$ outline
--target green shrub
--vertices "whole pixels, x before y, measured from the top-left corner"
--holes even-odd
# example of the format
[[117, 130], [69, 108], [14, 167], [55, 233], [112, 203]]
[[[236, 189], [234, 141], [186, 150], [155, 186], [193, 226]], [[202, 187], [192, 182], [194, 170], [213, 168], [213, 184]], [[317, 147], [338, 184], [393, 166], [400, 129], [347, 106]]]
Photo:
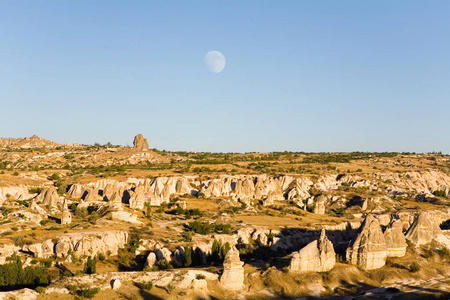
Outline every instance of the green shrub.
[[195, 221], [188, 224], [190, 230], [203, 235], [206, 235], [211, 233], [211, 225], [208, 223], [203, 222]]
[[418, 272], [421, 268], [419, 264], [415, 262], [414, 262], [410, 264], [409, 269], [410, 272], [415, 273], [413, 272]]
[[173, 269], [173, 265], [165, 259], [163, 259], [161, 260], [156, 263], [156, 267], [160, 270], [168, 270]]
[[14, 241], [14, 242], [16, 246], [18, 246], [22, 247], [24, 244], [24, 236], [20, 235], [18, 236], [16, 236], [11, 239]]
[[447, 198], [447, 195], [445, 191], [441, 190], [437, 190], [433, 192], [433, 195], [437, 197]]
[[41, 286], [37, 286], [39, 287], [36, 287], [35, 291], [39, 293], [40, 294], [44, 294], [45, 292], [45, 288]]
[[106, 258], [105, 254], [103, 253], [99, 253], [97, 256], [99, 260], [103, 262]]
[[152, 281], [145, 281], [140, 283], [140, 288], [144, 290], [151, 290], [153, 288], [153, 284]]
[[87, 208], [86, 207], [82, 207], [82, 208], [77, 207], [75, 211], [75, 216], [79, 218], [85, 218], [88, 214]]
[[55, 181], [60, 179], [60, 177], [59, 173], [53, 173], [50, 177], [51, 180]]
[[95, 288], [91, 288], [85, 289], [81, 291], [81, 296], [85, 297], [86, 298], [93, 298], [100, 290], [101, 289], [97, 287]]
[[65, 270], [62, 275], [64, 277], [72, 277], [73, 276], [72, 272], [68, 271], [70, 270]]
[[197, 280], [206, 279], [205, 275], [203, 274], [196, 274], [196, 278]]
[[450, 250], [448, 248], [444, 247], [439, 251], [440, 256], [445, 257], [449, 257], [450, 255]]
[[75, 294], [76, 293], [78, 289], [78, 285], [69, 285], [67, 288], [71, 294]]
[[151, 219], [151, 206], [150, 202], [146, 202], [145, 204], [146, 208], [146, 217], [147, 219]]

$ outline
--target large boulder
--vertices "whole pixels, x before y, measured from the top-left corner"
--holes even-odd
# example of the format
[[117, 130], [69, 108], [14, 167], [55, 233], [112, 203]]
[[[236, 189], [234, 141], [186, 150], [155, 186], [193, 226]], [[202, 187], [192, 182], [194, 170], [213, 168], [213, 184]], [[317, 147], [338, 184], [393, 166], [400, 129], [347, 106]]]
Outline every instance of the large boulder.
[[228, 252], [225, 258], [223, 265], [223, 273], [220, 278], [220, 282], [226, 289], [231, 290], [240, 290], [243, 288], [244, 280], [244, 273], [243, 262], [240, 261], [239, 252], [234, 246]]
[[358, 265], [368, 270], [376, 269], [385, 266], [387, 255], [387, 247], [385, 239], [378, 220], [373, 215], [369, 214], [364, 221], [359, 230], [357, 237], [352, 241], [347, 249], [347, 254], [346, 252], [347, 259], [351, 264]]
[[422, 245], [430, 243], [437, 234], [443, 234], [437, 222], [435, 222], [432, 212], [421, 212], [415, 219], [413, 223], [407, 232], [406, 237], [411, 242], [415, 245]]
[[313, 241], [303, 248], [298, 252], [294, 253], [290, 263], [290, 270], [295, 272], [296, 271], [305, 272], [303, 271], [324, 272], [331, 270], [335, 264], [335, 253], [332, 242], [326, 237], [325, 231], [323, 228], [319, 239]]
[[402, 230], [403, 226], [403, 222], [398, 219], [391, 223], [391, 226], [385, 230], [384, 235], [386, 241], [387, 249], [387, 257], [402, 257], [405, 255], [407, 246], [406, 240]]
[[142, 150], [147, 150], [149, 149], [149, 145], [148, 144], [147, 139], [144, 138], [142, 134], [137, 134], [139, 135], [136, 135], [133, 142], [133, 146], [135, 149]]
[[147, 257], [145, 265], [149, 267], [153, 267], [156, 262], [157, 262], [157, 258], [154, 252], [150, 252]]

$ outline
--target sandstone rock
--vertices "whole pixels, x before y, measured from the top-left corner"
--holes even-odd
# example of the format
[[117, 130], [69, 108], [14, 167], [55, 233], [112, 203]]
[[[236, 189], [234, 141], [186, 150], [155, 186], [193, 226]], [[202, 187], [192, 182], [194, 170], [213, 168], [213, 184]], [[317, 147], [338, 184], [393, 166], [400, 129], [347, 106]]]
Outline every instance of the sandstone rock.
[[69, 224], [72, 222], [72, 215], [69, 210], [67, 206], [66, 200], [64, 200], [62, 206], [62, 210], [61, 223], [62, 225]]
[[134, 224], [140, 225], [144, 223], [140, 221], [139, 221], [137, 216], [136, 215], [125, 211], [119, 210], [117, 211], [112, 211], [111, 213], [111, 217], [114, 219], [127, 222]]
[[295, 253], [291, 261], [290, 266], [290, 271], [298, 271], [303, 272], [307, 271], [320, 272], [325, 272], [330, 270], [334, 267], [335, 263], [335, 252], [332, 244], [326, 236], [324, 228], [322, 229], [321, 234], [319, 239], [314, 241], [310, 243], [299, 251]]
[[68, 194], [71, 196], [69, 197], [81, 199], [85, 193], [86, 192], [86, 188], [83, 185], [79, 184], [72, 184], [69, 189]]
[[144, 138], [142, 134], [137, 134], [139, 135], [135, 136], [133, 143], [133, 147], [136, 149], [141, 150], [147, 150], [149, 149], [149, 145], [148, 144], [147, 139]]
[[430, 243], [437, 234], [441, 234], [442, 232], [440, 228], [438, 223], [434, 221], [433, 213], [429, 212], [420, 212], [411, 226], [407, 232], [406, 239], [410, 240], [414, 245], [422, 245]]
[[156, 254], [154, 252], [150, 252], [148, 256], [147, 255], [146, 263], [145, 265], [149, 267], [153, 267], [157, 261]]
[[111, 280], [111, 287], [113, 290], [117, 290], [121, 287], [121, 283], [120, 279], [115, 279]]
[[47, 216], [47, 214], [46, 210], [42, 208], [36, 203], [36, 199], [32, 199], [31, 201], [30, 208], [31, 211], [43, 216]]
[[317, 196], [315, 200], [315, 204], [314, 211], [315, 214], [321, 214], [321, 215], [325, 214], [325, 203], [327, 199], [326, 196], [322, 195]]
[[25, 186], [19, 185], [21, 186], [0, 186], [0, 206], [5, 200], [10, 199], [19, 200], [23, 200], [31, 198], [35, 196], [35, 194], [30, 194], [28, 188]]
[[380, 225], [377, 219], [373, 215], [369, 214], [361, 226], [357, 237], [351, 243], [347, 250], [346, 256], [348, 261], [352, 264], [359, 265], [368, 270], [376, 269], [385, 265], [387, 254], [387, 245]]
[[171, 251], [164, 247], [160, 249], [155, 249], [154, 252], [156, 256], [158, 262], [159, 261], [163, 259], [164, 259], [168, 262], [171, 262], [172, 260], [172, 255]]
[[144, 209], [145, 203], [147, 200], [145, 196], [144, 186], [140, 185], [137, 187], [136, 187], [135, 191], [131, 193], [131, 195], [129, 199], [129, 205], [131, 209], [137, 209], [141, 210]]
[[6, 258], [10, 257], [14, 252], [18, 253], [20, 249], [21, 248], [11, 244], [0, 244], [0, 264], [4, 264], [6, 262]]
[[240, 261], [239, 252], [234, 246], [228, 252], [225, 258], [223, 265], [224, 268], [222, 276], [220, 278], [220, 283], [226, 288], [230, 290], [240, 290], [243, 288], [244, 280], [244, 273], [243, 262]]
[[37, 258], [47, 258], [51, 257], [54, 253], [54, 245], [52, 241], [50, 240], [46, 240], [45, 242], [41, 243], [37, 243], [29, 245], [25, 245], [23, 248], [24, 251], [27, 251], [33, 253], [33, 256]]
[[192, 283], [192, 287], [194, 290], [195, 291], [206, 291], [207, 289], [207, 281], [204, 279], [194, 279]]
[[395, 220], [390, 227], [385, 230], [384, 235], [386, 241], [387, 251], [387, 257], [403, 257], [406, 252], [407, 245], [405, 237], [402, 231], [403, 226], [403, 222], [400, 220]]
[[110, 207], [113, 209], [120, 211], [122, 210], [122, 198], [119, 194], [118, 192], [114, 192], [109, 201], [110, 203]]
[[67, 257], [69, 251], [73, 248], [71, 242], [70, 238], [66, 236], [67, 237], [62, 236], [57, 242], [55, 246], [55, 253], [57, 256], [58, 257]]
[[39, 294], [35, 291], [31, 289], [26, 288], [18, 290], [7, 292], [0, 292], [0, 298], [1, 300], [5, 299], [11, 300], [9, 299], [18, 300], [34, 300], [38, 298]]
[[99, 198], [98, 190], [94, 188], [90, 188], [86, 190], [83, 196], [85, 202], [93, 202], [101, 200]]
[[42, 205], [47, 205], [51, 207], [56, 207], [61, 203], [61, 199], [57, 192], [56, 188], [52, 186], [47, 188], [46, 188], [35, 198], [37, 203], [38, 202], [42, 203]]

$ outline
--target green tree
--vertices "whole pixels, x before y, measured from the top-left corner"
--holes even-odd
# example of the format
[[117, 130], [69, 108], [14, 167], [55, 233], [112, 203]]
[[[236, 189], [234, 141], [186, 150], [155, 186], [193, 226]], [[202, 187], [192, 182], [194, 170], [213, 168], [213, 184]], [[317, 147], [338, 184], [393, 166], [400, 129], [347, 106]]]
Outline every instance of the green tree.
[[185, 249], [185, 261], [184, 266], [187, 267], [191, 266], [192, 264], [192, 248], [189, 246], [188, 245]]
[[96, 257], [92, 258], [89, 256], [84, 266], [84, 273], [89, 274], [95, 274], [96, 272], [96, 267], [97, 259]]
[[151, 206], [150, 202], [146, 202], [146, 218], [149, 219], [151, 218]]

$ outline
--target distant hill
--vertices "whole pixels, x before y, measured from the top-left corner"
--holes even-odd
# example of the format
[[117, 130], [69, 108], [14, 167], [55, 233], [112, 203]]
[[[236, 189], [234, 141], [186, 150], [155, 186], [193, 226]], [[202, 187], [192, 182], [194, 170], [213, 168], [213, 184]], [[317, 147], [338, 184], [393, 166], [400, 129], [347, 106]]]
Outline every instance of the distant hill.
[[30, 137], [20, 138], [0, 138], [0, 148], [4, 148], [8, 147], [15, 148], [40, 148], [44, 147], [53, 148], [61, 145], [59, 144], [51, 141], [34, 135]]

